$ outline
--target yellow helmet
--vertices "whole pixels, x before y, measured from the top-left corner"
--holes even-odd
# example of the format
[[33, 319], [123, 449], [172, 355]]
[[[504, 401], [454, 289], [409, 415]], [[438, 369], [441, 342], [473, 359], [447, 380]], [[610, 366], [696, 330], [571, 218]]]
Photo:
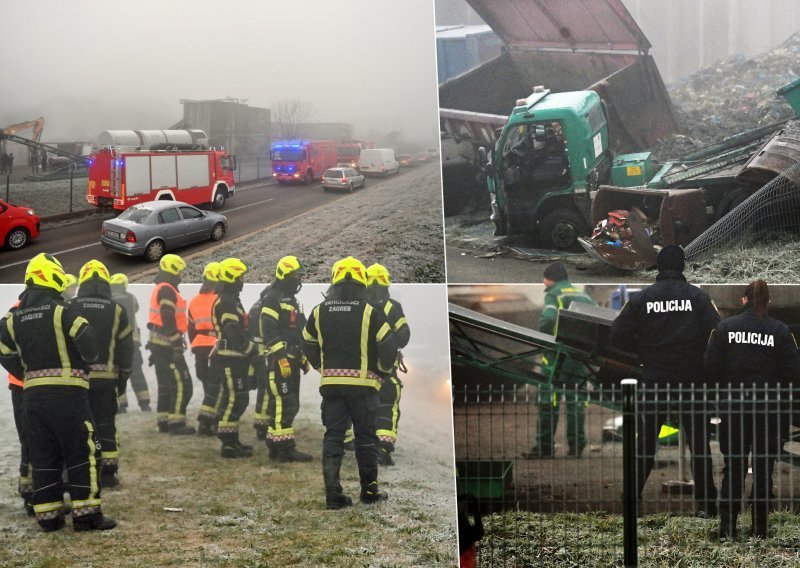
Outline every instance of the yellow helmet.
[[60, 293], [65, 289], [67, 284], [66, 275], [61, 264], [56, 258], [49, 254], [45, 253], [40, 253], [31, 259], [27, 266], [25, 274], [25, 283], [30, 286], [35, 285], [52, 289]]
[[178, 276], [186, 267], [186, 263], [180, 256], [173, 254], [165, 254], [160, 261], [160, 268], [164, 271]]
[[220, 262], [209, 262], [205, 267], [202, 275], [203, 279], [212, 282], [219, 282]]
[[247, 265], [241, 260], [239, 258], [231, 257], [232, 258], [227, 258], [219, 263], [219, 281], [229, 283], [234, 283], [242, 279], [248, 269]]
[[276, 277], [279, 281], [292, 276], [301, 277], [305, 275], [305, 269], [296, 256], [289, 255], [281, 258], [278, 262], [276, 268]]
[[100, 279], [110, 284], [111, 278], [109, 271], [103, 263], [97, 260], [93, 259], [84, 264], [79, 273], [78, 283], [82, 284], [96, 276]]
[[352, 280], [366, 286], [367, 282], [367, 278], [366, 269], [361, 261], [351, 256], [336, 262], [332, 268], [332, 275], [331, 284], [337, 284], [348, 279]]
[[113, 275], [112, 274], [110, 282], [113, 285], [119, 285], [123, 286], [123, 288], [127, 289], [129, 281], [127, 276], [123, 273], [117, 273]]
[[78, 279], [73, 275], [68, 273], [65, 276], [66, 285], [65, 283], [65, 289], [68, 289], [78, 284]]
[[390, 274], [387, 268], [381, 264], [375, 263], [367, 268], [367, 281], [370, 286], [374, 284], [387, 287], [391, 285]]

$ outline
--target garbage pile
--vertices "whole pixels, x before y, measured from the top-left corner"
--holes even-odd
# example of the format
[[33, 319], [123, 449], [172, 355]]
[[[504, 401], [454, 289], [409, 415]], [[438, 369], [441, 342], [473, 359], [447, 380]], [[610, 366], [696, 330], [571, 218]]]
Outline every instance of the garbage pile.
[[795, 33], [775, 49], [750, 59], [741, 54], [736, 54], [712, 66], [699, 71], [669, 88], [670, 95], [675, 106], [683, 134], [672, 136], [661, 141], [652, 149], [658, 159], [664, 161], [682, 156], [697, 148], [718, 142], [731, 135], [792, 118], [795, 114], [783, 97], [776, 95], [776, 91], [800, 77], [800, 33]]
[[[634, 249], [634, 233], [628, 222], [630, 212], [626, 210], [616, 210], [608, 212], [608, 217], [598, 223], [592, 233], [590, 241], [596, 244], [604, 244], [615, 248]], [[634, 206], [633, 210], [642, 221], [642, 226], [651, 243], [655, 245], [661, 244], [659, 233], [659, 226], [651, 224], [642, 210]]]

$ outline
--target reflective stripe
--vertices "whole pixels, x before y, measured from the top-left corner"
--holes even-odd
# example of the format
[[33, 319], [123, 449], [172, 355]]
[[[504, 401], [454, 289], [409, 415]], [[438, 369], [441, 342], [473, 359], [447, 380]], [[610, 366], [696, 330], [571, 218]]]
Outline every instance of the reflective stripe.
[[119, 332], [119, 330], [121, 323], [121, 317], [123, 308], [121, 306], [117, 305], [115, 310], [111, 333], [111, 340], [109, 344], [108, 359], [108, 372], [114, 372], [115, 368], [115, 354], [117, 342], [122, 337]]
[[171, 363], [169, 367], [173, 370], [173, 374], [176, 385], [176, 397], [175, 404], [168, 418], [172, 421], [180, 420], [183, 416], [180, 412], [184, 394], [184, 387], [182, 378], [182, 374], [175, 363]]
[[280, 306], [283, 310], [290, 311], [295, 311], [295, 307], [291, 304], [281, 302], [280, 305]]
[[224, 324], [226, 321], [230, 320], [236, 322], [240, 321], [239, 320], [239, 316], [231, 313], [224, 312], [226, 313], [223, 313], [220, 319], [220, 324]]
[[387, 301], [384, 305], [384, 312], [387, 317], [388, 317], [390, 313], [393, 306], [392, 302], [391, 301]]
[[72, 386], [76, 387], [89, 388], [89, 383], [87, 379], [79, 377], [42, 377], [40, 378], [26, 378], [24, 381], [24, 389], [40, 386]]
[[54, 317], [53, 321], [58, 353], [62, 371], [60, 374], [65, 378], [70, 376], [71, 366], [66, 345], [66, 339], [63, 332], [63, 326], [62, 319], [64, 308], [57, 304], [54, 311]]
[[279, 320], [279, 313], [271, 308], [265, 306], [261, 308], [261, 313], [269, 316], [276, 320], [276, 321]]
[[313, 311], [313, 314], [315, 318], [316, 340], [319, 346], [320, 350], [320, 366], [324, 368], [324, 354], [322, 350], [323, 344], [323, 339], [320, 328], [320, 323], [319, 319], [320, 313], [320, 305], [317, 305]]
[[36, 514], [45, 513], [55, 511], [62, 509], [64, 505], [63, 501], [55, 501], [57, 502], [52, 502], [32, 505]]
[[104, 460], [107, 459], [112, 459], [119, 458], [120, 452], [118, 451], [101, 451], [101, 455]]
[[391, 330], [388, 324], [389, 323], [384, 323], [379, 330], [376, 338], [378, 342], [382, 341], [385, 337]]
[[323, 376], [319, 386], [339, 385], [372, 387], [377, 390], [380, 388], [380, 384], [377, 378], [367, 378], [340, 376]]
[[101, 498], [91, 498], [93, 499], [79, 500], [72, 500], [72, 506], [73, 510], [83, 509], [89, 507], [101, 507]]
[[287, 342], [283, 341], [278, 341], [268, 348], [267, 353], [272, 354], [278, 352], [287, 348]]
[[225, 376], [228, 393], [228, 403], [222, 416], [219, 423], [219, 427], [228, 427], [228, 428], [236, 426], [238, 428], [238, 422], [228, 422], [233, 410], [235, 404], [236, 398], [234, 383], [230, 367], [225, 367]]
[[400, 317], [397, 321], [394, 326], [394, 330], [397, 331], [407, 324], [407, 319], [404, 317]]
[[69, 334], [71, 338], [75, 339], [82, 328], [84, 324], [89, 325], [88, 320], [81, 316], [77, 316], [70, 329]]
[[373, 309], [368, 303], [362, 315], [362, 321], [360, 343], [360, 355], [361, 359], [360, 364], [360, 377], [367, 377], [368, 371], [368, 337], [370, 321]]
[[279, 393], [278, 390], [275, 371], [271, 371], [269, 375], [269, 382], [270, 390], [275, 401], [275, 414], [273, 422], [276, 426], [275, 428], [271, 427], [268, 428], [268, 432], [273, 435], [293, 435], [294, 431], [293, 428], [283, 429], [278, 428], [278, 425], [282, 422], [283, 412], [282, 398]]
[[96, 445], [93, 439], [94, 428], [91, 421], [85, 421], [84, 424], [88, 430], [87, 445], [89, 451], [88, 456], [90, 479], [90, 491], [87, 500], [83, 501], [72, 501], [73, 509], [89, 506], [100, 506], [99, 491], [99, 487], [97, 477], [98, 472], [95, 454], [96, 449]]

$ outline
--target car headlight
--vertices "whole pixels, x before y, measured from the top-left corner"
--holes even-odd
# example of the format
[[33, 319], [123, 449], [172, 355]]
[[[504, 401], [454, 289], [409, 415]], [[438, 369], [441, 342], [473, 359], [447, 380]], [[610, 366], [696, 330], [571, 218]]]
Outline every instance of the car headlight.
[[31, 216], [35, 215], [35, 213], [33, 209], [28, 209], [27, 212], [27, 214]]

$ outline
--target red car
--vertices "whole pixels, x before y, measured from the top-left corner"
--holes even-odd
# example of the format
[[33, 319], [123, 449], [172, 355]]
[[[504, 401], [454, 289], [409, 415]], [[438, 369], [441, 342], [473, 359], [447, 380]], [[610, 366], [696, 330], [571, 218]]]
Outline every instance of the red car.
[[0, 237], [5, 246], [10, 249], [20, 249], [39, 235], [40, 227], [40, 219], [31, 208], [27, 207], [10, 204], [0, 199]]

